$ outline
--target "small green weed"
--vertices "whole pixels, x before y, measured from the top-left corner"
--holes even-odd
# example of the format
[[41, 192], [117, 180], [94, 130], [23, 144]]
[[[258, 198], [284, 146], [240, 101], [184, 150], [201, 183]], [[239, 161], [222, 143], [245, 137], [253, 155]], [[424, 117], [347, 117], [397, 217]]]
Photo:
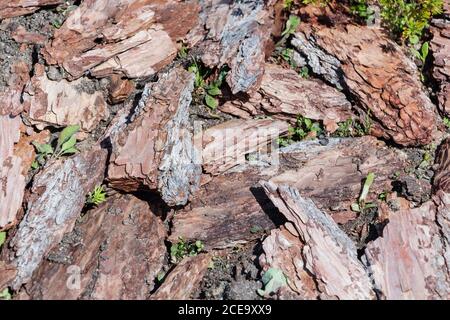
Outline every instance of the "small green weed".
[[369, 193], [370, 188], [372, 185], [375, 179], [375, 174], [371, 172], [366, 177], [364, 185], [357, 203], [353, 203], [351, 206], [351, 209], [356, 212], [362, 212], [367, 209], [376, 207], [377, 205], [373, 203], [366, 203], [366, 199]]
[[88, 194], [86, 204], [94, 205], [97, 206], [105, 201], [106, 201], [106, 193], [103, 186], [99, 185], [100, 186], [96, 186], [93, 191]]
[[286, 137], [282, 137], [278, 139], [278, 144], [283, 147], [293, 143], [304, 139], [308, 136], [312, 134], [316, 136], [320, 134], [323, 130], [319, 122], [316, 122], [308, 118], [301, 116], [297, 116], [296, 126], [288, 128], [288, 134]]
[[221, 88], [224, 83], [226, 77], [228, 72], [228, 66], [222, 67], [216, 79], [211, 80], [208, 85], [206, 79], [212, 73], [204, 68], [203, 68], [195, 61], [189, 66], [188, 71], [194, 73], [195, 77], [194, 84], [196, 89], [196, 93], [202, 97], [202, 99], [206, 106], [213, 110], [214, 110], [218, 107], [219, 103], [218, 97], [222, 96], [222, 92]]
[[186, 257], [191, 256], [195, 256], [201, 252], [202, 252], [204, 246], [202, 242], [203, 241], [198, 240], [194, 242], [185, 242], [183, 238], [180, 237], [178, 242], [172, 244], [170, 249], [171, 261], [173, 263], [177, 263], [179, 262]]
[[55, 148], [50, 144], [41, 144], [35, 141], [31, 142], [36, 149], [37, 155], [35, 160], [32, 164], [32, 169], [36, 169], [40, 166], [44, 165], [48, 158], [52, 157], [58, 158], [65, 155], [70, 155], [75, 153], [79, 151], [75, 148], [76, 142], [76, 134], [80, 129], [79, 125], [72, 125], [68, 126], [61, 131], [58, 138], [57, 143]]
[[6, 288], [2, 291], [0, 291], [0, 300], [11, 300], [12, 296], [8, 288]]

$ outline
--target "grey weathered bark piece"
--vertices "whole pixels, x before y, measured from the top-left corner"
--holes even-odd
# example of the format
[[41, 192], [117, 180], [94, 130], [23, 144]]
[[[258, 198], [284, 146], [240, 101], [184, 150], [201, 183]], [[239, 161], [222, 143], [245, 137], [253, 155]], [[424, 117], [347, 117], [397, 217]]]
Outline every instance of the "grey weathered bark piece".
[[28, 209], [11, 242], [12, 248], [11, 256], [13, 264], [17, 267], [18, 273], [11, 287], [17, 290], [24, 283], [30, 280], [33, 273], [52, 247], [59, 243], [65, 233], [71, 230], [85, 203], [85, 196], [98, 184], [103, 180], [107, 151], [99, 149], [93, 149], [67, 159], [59, 159], [54, 161], [47, 166], [36, 176], [31, 190], [32, 194], [28, 202]]
[[264, 72], [265, 48], [270, 35], [272, 21], [270, 18], [272, 1], [261, 1], [226, 2], [219, 0], [207, 0], [201, 1], [202, 7], [201, 16], [201, 23], [206, 31], [205, 38], [199, 45], [199, 52], [202, 52], [201, 59], [208, 67], [220, 67], [226, 64], [231, 69], [227, 77], [227, 81], [233, 93], [255, 91], [258, 87]]
[[362, 106], [376, 120], [371, 132], [377, 136], [393, 139], [397, 143], [403, 145], [421, 145], [429, 143], [436, 128], [435, 123], [435, 108], [422, 88], [417, 68], [402, 51], [400, 47], [386, 37], [380, 29], [345, 24], [329, 28], [319, 24], [310, 25], [301, 23], [300, 31], [296, 33], [292, 41], [293, 46], [306, 58], [307, 62], [315, 73], [322, 76], [335, 86], [349, 90], [351, 94], [355, 96]]
[[90, 210], [77, 223], [72, 233], [66, 234], [60, 244], [54, 248], [49, 255], [50, 261], [44, 261], [33, 277], [31, 281], [22, 292], [27, 298], [36, 299], [146, 299], [153, 288], [156, 275], [162, 267], [166, 250], [164, 242], [166, 231], [162, 222], [149, 207], [147, 203], [130, 195], [117, 195], [109, 199], [97, 208]]
[[172, 270], [162, 284], [155, 293], [151, 295], [151, 299], [156, 300], [183, 300], [192, 299], [192, 296], [195, 292], [208, 268], [211, 258], [211, 254], [201, 254], [196, 256], [186, 258]]
[[[294, 260], [295, 265], [303, 268], [297, 271], [301, 274], [303, 269], [312, 277], [316, 285], [317, 296], [322, 298], [355, 299], [371, 299], [375, 297], [370, 280], [363, 266], [357, 256], [357, 250], [354, 244], [329, 216], [319, 210], [311, 200], [301, 196], [297, 189], [286, 186], [278, 186], [269, 182], [262, 182], [265, 191], [271, 200], [289, 222], [285, 224], [286, 229], [293, 235], [297, 237], [297, 241], [302, 243], [301, 247], [301, 256], [295, 256], [303, 260], [303, 264]], [[296, 273], [285, 275], [292, 281], [302, 282], [302, 276], [298, 277]], [[292, 265], [289, 255], [280, 250], [280, 254], [286, 259], [286, 266]], [[270, 261], [275, 257], [271, 257], [267, 262], [270, 267]], [[310, 283], [305, 283], [305, 286], [310, 286]], [[311, 298], [309, 293], [305, 298]], [[273, 233], [270, 237], [277, 236]], [[269, 250], [269, 254], [275, 254]], [[302, 293], [301, 289], [296, 293]], [[290, 271], [295, 270], [291, 267]]]
[[336, 130], [338, 122], [344, 121], [352, 117], [351, 104], [346, 98], [344, 94], [333, 88], [318, 80], [310, 80], [301, 78], [295, 70], [285, 69], [277, 65], [270, 64], [266, 64], [264, 76], [262, 78], [261, 86], [257, 93], [251, 96], [249, 100], [244, 102], [236, 100], [225, 103], [219, 110], [233, 114], [239, 117], [249, 118], [264, 114], [268, 114], [274, 118], [293, 121], [300, 115], [315, 120], [322, 120], [326, 128], [330, 131]]
[[114, 187], [127, 191], [136, 190], [140, 188], [147, 188], [159, 191], [164, 201], [170, 205], [181, 205], [186, 203], [191, 193], [195, 191], [198, 187], [201, 171], [201, 166], [189, 127], [188, 120], [188, 110], [191, 100], [191, 93], [193, 89], [193, 75], [181, 68], [176, 68], [160, 76], [158, 83], [148, 84], [130, 123], [124, 122], [115, 129], [116, 134], [111, 136], [112, 146], [112, 153], [108, 173], [108, 178]]

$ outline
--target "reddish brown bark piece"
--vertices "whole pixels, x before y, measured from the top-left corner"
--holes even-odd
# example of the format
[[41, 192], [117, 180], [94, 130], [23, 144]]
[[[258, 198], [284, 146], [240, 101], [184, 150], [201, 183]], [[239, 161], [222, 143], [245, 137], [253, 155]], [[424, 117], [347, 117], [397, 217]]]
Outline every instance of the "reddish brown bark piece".
[[418, 71], [416, 67], [402, 51], [400, 47], [386, 37], [380, 29], [351, 25], [338, 25], [330, 29], [319, 24], [315, 25], [301, 24], [302, 31], [296, 33], [292, 43], [296, 48], [306, 59], [315, 74], [319, 74], [338, 87], [346, 87], [355, 96], [367, 112], [375, 119], [376, 123], [373, 127], [372, 133], [378, 136], [393, 139], [396, 143], [407, 146], [428, 144], [432, 138], [432, 134], [435, 130], [435, 108], [423, 90]]
[[220, 109], [225, 112], [233, 114], [240, 117], [249, 118], [266, 113], [275, 118], [295, 121], [298, 115], [317, 120], [322, 120], [329, 131], [335, 131], [337, 127], [337, 123], [344, 121], [352, 117], [351, 104], [346, 98], [344, 94], [320, 81], [303, 79], [293, 70], [289, 69], [285, 69], [279, 66], [271, 64], [266, 64], [264, 74], [259, 91], [255, 94], [246, 102], [242, 102], [238, 100], [225, 103]]
[[0, 231], [4, 229], [8, 229], [18, 223], [16, 216], [20, 211], [26, 183], [26, 179], [32, 163], [35, 157], [35, 149], [31, 143], [33, 141], [44, 143], [48, 140], [49, 131], [43, 131], [39, 133], [34, 133], [28, 136], [22, 132], [23, 126], [19, 117], [0, 116], [0, 182]]
[[[193, 3], [178, 5], [178, 1], [124, 0], [107, 1], [103, 0], [86, 0], [76, 10], [72, 11], [62, 27], [55, 32], [54, 40], [44, 48], [43, 53], [48, 63], [61, 65], [66, 69], [72, 78], [78, 78], [91, 69], [94, 76], [105, 76], [114, 73], [120, 73], [130, 77], [141, 77], [150, 76], [172, 61], [176, 54], [175, 41], [170, 35], [173, 31], [171, 25], [166, 23], [170, 19], [175, 20], [185, 12], [196, 12], [197, 5]], [[182, 29], [187, 31], [197, 23], [196, 17], [190, 14], [191, 20], [186, 21]], [[166, 25], [169, 29], [165, 30]]]
[[207, 249], [231, 247], [235, 245], [259, 238], [262, 231], [274, 228], [274, 224], [267, 212], [269, 206], [265, 197], [261, 195], [261, 192], [253, 188], [259, 179], [259, 175], [254, 172], [244, 172], [217, 176], [198, 191], [187, 207], [176, 213], [172, 221], [173, 225], [169, 239], [172, 243], [177, 243], [180, 237], [187, 241], [201, 240]]
[[367, 201], [374, 201], [381, 192], [392, 189], [390, 177], [406, 166], [407, 155], [401, 151], [387, 147], [384, 143], [373, 137], [366, 136], [361, 138], [341, 139], [330, 139], [328, 145], [322, 146], [318, 141], [302, 142], [285, 148], [280, 158], [283, 165], [292, 167], [269, 180], [279, 185], [289, 185], [299, 190], [303, 196], [311, 198], [320, 209], [330, 213], [348, 210], [353, 202], [357, 199], [361, 190], [361, 185], [370, 171], [376, 175], [375, 181], [371, 188]]
[[7, 228], [16, 223], [16, 215], [21, 206], [26, 182], [25, 175], [22, 170], [23, 165], [21, 157], [17, 156], [14, 152], [15, 144], [19, 142], [20, 136], [20, 127], [21, 121], [20, 117], [0, 116], [0, 230]]
[[[286, 243], [278, 243], [281, 238], [269, 240], [265, 248], [272, 257], [268, 261], [266, 256], [261, 260], [270, 266], [271, 259], [275, 261], [279, 267], [284, 268], [283, 263], [286, 262], [286, 275], [295, 286], [298, 294], [306, 293], [305, 298], [311, 298], [311, 280], [304, 274], [305, 270], [317, 285], [316, 292], [321, 298], [356, 299], [371, 299], [375, 297], [370, 280], [363, 266], [357, 256], [357, 250], [354, 244], [328, 215], [320, 211], [310, 199], [304, 199], [296, 189], [286, 186], [278, 186], [272, 183], [263, 182], [262, 184], [267, 195], [288, 221], [285, 225], [286, 229], [298, 239], [293, 243], [302, 250], [298, 252], [293, 252], [295, 256], [291, 257], [284, 252], [290, 246]], [[281, 252], [270, 252], [270, 247], [275, 243], [275, 248]], [[304, 263], [295, 260], [300, 258]], [[297, 275], [296, 267], [300, 267]], [[277, 236], [275, 232], [271, 237]], [[309, 289], [302, 289], [303, 286]]]
[[31, 122], [41, 129], [48, 126], [65, 126], [78, 124], [83, 131], [91, 131], [98, 125], [100, 121], [106, 119], [109, 114], [106, 102], [102, 93], [98, 91], [93, 93], [83, 92], [82, 86], [84, 79], [80, 79], [70, 82], [65, 80], [53, 81], [48, 79], [43, 65], [35, 65], [35, 74], [23, 95], [24, 105]]
[[188, 72], [181, 68], [177, 68], [159, 76], [159, 82], [147, 85], [142, 98], [132, 117], [131, 123], [124, 123], [115, 130], [116, 134], [110, 138], [112, 142], [112, 153], [108, 173], [109, 180], [114, 187], [126, 191], [136, 190], [143, 187], [159, 191], [164, 201], [170, 205], [181, 205], [186, 203], [191, 193], [197, 189], [201, 172], [200, 164], [193, 146], [192, 135], [189, 130], [188, 115], [188, 110], [191, 100], [191, 93], [193, 89], [193, 74]]
[[118, 75], [112, 75], [110, 80], [111, 80], [109, 88], [109, 101], [114, 104], [122, 102], [128, 98], [131, 95], [135, 88], [133, 82], [129, 80], [123, 79]]
[[261, 0], [246, 2], [227, 2], [219, 0], [209, 0], [202, 3], [201, 23], [206, 31], [205, 39], [199, 46], [199, 50], [202, 54], [201, 59], [208, 67], [220, 67], [226, 64], [231, 69], [227, 77], [227, 81], [233, 93], [257, 91], [258, 87], [264, 72], [265, 52], [265, 47], [269, 39], [272, 21], [270, 17], [273, 1], [266, 2]]
[[32, 194], [28, 202], [28, 209], [11, 242], [12, 248], [11, 257], [13, 264], [17, 267], [18, 273], [12, 285], [14, 289], [18, 289], [22, 284], [30, 280], [33, 273], [51, 248], [59, 243], [65, 233], [71, 231], [85, 203], [85, 197], [87, 193], [92, 191], [94, 187], [102, 181], [104, 172], [107, 153], [106, 150], [94, 149], [67, 159], [59, 159], [52, 162], [47, 166], [35, 177], [31, 190]]
[[6, 263], [2, 261], [0, 261], [0, 291], [1, 291], [7, 287], [12, 280], [16, 277], [17, 271], [15, 267]]
[[154, 300], [183, 300], [192, 299], [192, 296], [198, 288], [199, 284], [207, 270], [211, 259], [211, 254], [201, 254], [196, 256], [186, 258], [175, 267], [169, 274], [163, 283], [151, 297]]
[[248, 120], [231, 120], [205, 130], [201, 136], [196, 136], [196, 140], [203, 144], [202, 153], [202, 158], [203, 168], [205, 172], [215, 175], [222, 173], [242, 163], [246, 162], [245, 156], [256, 151], [260, 151], [288, 130], [288, 124], [283, 121], [267, 119], [255, 120], [250, 119]]
[[29, 299], [146, 299], [153, 288], [155, 277], [162, 267], [166, 250], [164, 242], [166, 232], [162, 222], [152, 211], [147, 203], [129, 195], [115, 196], [97, 208], [90, 210], [77, 224], [73, 232], [65, 236], [63, 240], [51, 253], [52, 261], [45, 261], [35, 273], [32, 280], [25, 288]]
[[389, 222], [383, 231], [383, 236], [368, 244], [365, 253], [366, 262], [371, 272], [376, 287], [380, 293], [381, 298], [390, 299], [450, 299], [450, 271], [449, 267], [450, 245], [450, 164], [449, 159], [450, 139], [446, 139], [442, 145], [436, 159], [438, 168], [436, 172], [434, 183], [435, 193], [430, 201], [417, 208], [405, 209], [389, 213]]
[[28, 14], [32, 13], [42, 7], [51, 5], [55, 5], [63, 3], [63, 0], [12, 0], [8, 1], [3, 1], [0, 4], [0, 19], [4, 19]]
[[177, 49], [174, 43], [166, 31], [157, 29], [152, 29], [148, 32], [150, 39], [144, 43], [117, 55], [100, 64], [91, 70], [92, 76], [100, 77], [114, 73], [118, 73], [130, 78], [140, 78], [155, 74], [172, 61], [176, 57]]
[[19, 43], [36, 44], [44, 45], [47, 41], [47, 37], [41, 34], [34, 32], [28, 32], [23, 26], [19, 26], [13, 31], [12, 36], [15, 41]]
[[433, 34], [433, 38], [430, 43], [434, 59], [433, 61], [434, 65], [433, 76], [438, 82], [440, 87], [440, 91], [438, 94], [439, 102], [439, 106], [442, 112], [450, 115], [450, 36], [450, 2], [445, 0], [444, 11], [444, 19], [433, 19], [431, 31]]

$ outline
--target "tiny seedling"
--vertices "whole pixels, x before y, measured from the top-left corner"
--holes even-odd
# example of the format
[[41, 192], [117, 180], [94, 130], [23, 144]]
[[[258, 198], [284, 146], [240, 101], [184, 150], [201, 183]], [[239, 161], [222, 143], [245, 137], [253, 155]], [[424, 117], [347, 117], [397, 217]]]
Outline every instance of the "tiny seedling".
[[51, 144], [41, 144], [35, 141], [31, 142], [36, 149], [37, 155], [35, 160], [32, 164], [32, 169], [36, 169], [40, 166], [45, 164], [45, 163], [49, 157], [54, 157], [58, 158], [64, 155], [70, 155], [75, 153], [79, 151], [74, 147], [77, 141], [75, 135], [79, 131], [80, 127], [77, 125], [68, 126], [61, 131], [58, 138], [56, 147], [54, 149]]
[[6, 239], [6, 232], [0, 232], [0, 249], [1, 247], [4, 243]]
[[375, 11], [368, 5], [367, 0], [353, 0], [349, 3], [351, 3], [350, 9], [353, 15], [365, 20], [366, 21], [372, 20], [373, 17], [375, 13]]
[[287, 21], [286, 24], [285, 28], [282, 33], [281, 35], [282, 37], [287, 36], [294, 34], [301, 21], [299, 17], [294, 15], [291, 15]]
[[195, 256], [201, 252], [202, 252], [204, 246], [202, 242], [203, 241], [198, 240], [194, 242], [185, 242], [184, 239], [180, 237], [178, 242], [172, 244], [170, 250], [171, 258], [171, 262], [173, 263], [177, 263], [186, 257], [191, 256]]
[[89, 193], [87, 199], [86, 203], [89, 204], [97, 206], [105, 201], [106, 201], [106, 193], [103, 186], [96, 186], [93, 191], [94, 192]]
[[287, 285], [287, 280], [285, 276], [281, 270], [274, 268], [269, 268], [264, 274], [261, 280], [262, 281], [264, 285], [264, 289], [258, 289], [257, 292], [260, 296], [265, 297], [267, 297], [274, 293], [275, 293], [282, 287]]
[[357, 203], [353, 203], [351, 206], [351, 209], [356, 212], [362, 212], [367, 209], [376, 207], [376, 204], [372, 203], [366, 203], [366, 199], [369, 193], [370, 188], [372, 185], [375, 179], [375, 174], [371, 172], [366, 177], [364, 185]]
[[446, 117], [444, 117], [443, 120], [444, 125], [448, 128], [446, 129], [450, 129], [450, 118]]
[[298, 141], [300, 141], [306, 138], [312, 134], [315, 136], [319, 135], [322, 132], [322, 128], [319, 122], [316, 122], [308, 118], [301, 116], [297, 117], [296, 125], [293, 127], [289, 127], [287, 137], [282, 137], [277, 139], [278, 144], [283, 147]]
[[301, 77], [305, 79], [309, 78], [309, 71], [308, 67], [304, 66], [300, 69], [299, 75], [300, 74]]
[[253, 225], [250, 229], [250, 231], [253, 235], [254, 234], [260, 233], [265, 230], [261, 227], [257, 225]]
[[195, 74], [195, 78], [194, 83], [195, 87], [202, 98], [206, 106], [213, 110], [214, 110], [218, 107], [219, 103], [218, 97], [222, 95], [222, 90], [220, 89], [223, 84], [229, 69], [225, 66], [221, 69], [217, 78], [213, 80], [208, 84], [205, 80], [210, 72], [202, 70], [202, 69], [194, 59], [193, 64], [187, 70]]
[[412, 53], [415, 57], [421, 61], [421, 70], [420, 68], [421, 74], [421, 80], [424, 81], [424, 78], [423, 71], [425, 67], [426, 60], [428, 56], [429, 52], [429, 44], [428, 42], [424, 42], [421, 47], [420, 51], [417, 50], [413, 48], [410, 49]]
[[177, 58], [183, 59], [187, 57], [188, 55], [188, 51], [189, 51], [187, 46], [182, 41], [180, 47], [180, 48], [177, 55], [179, 57]]
[[290, 11], [291, 10], [294, 3], [294, 0], [284, 0], [283, 3], [283, 8], [288, 11]]
[[8, 288], [6, 288], [2, 291], [0, 291], [0, 300], [11, 300], [12, 296]]

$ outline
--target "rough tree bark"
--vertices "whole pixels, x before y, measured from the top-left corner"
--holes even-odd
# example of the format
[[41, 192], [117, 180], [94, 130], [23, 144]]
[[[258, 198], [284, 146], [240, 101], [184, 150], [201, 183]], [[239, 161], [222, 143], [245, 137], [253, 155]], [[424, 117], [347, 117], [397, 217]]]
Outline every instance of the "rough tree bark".
[[281, 135], [287, 132], [288, 126], [287, 122], [268, 119], [254, 120], [255, 119], [243, 120], [235, 120], [228, 121], [210, 128], [195, 137], [198, 147], [201, 148], [201, 154], [204, 171], [213, 175], [217, 175], [226, 171], [238, 165], [246, 162], [245, 155], [258, 151], [262, 151], [267, 149], [267, 145], [275, 141]]
[[36, 64], [34, 71], [34, 75], [26, 89], [23, 95], [24, 104], [24, 108], [27, 112], [28, 118], [30, 122], [40, 129], [49, 126], [58, 126], [62, 127], [70, 125], [79, 124], [82, 131], [92, 131], [99, 124], [101, 120], [105, 120], [109, 114], [106, 102], [101, 92], [97, 91], [92, 93], [84, 92], [82, 88], [83, 82], [88, 80], [80, 79], [70, 82], [65, 80], [55, 81], [49, 80], [42, 65]]
[[234, 100], [226, 103], [220, 107], [221, 111], [232, 114], [239, 117], [247, 119], [266, 114], [278, 119], [293, 121], [300, 115], [311, 119], [324, 121], [323, 122], [327, 130], [332, 132], [336, 130], [338, 122], [344, 121], [352, 117], [351, 104], [346, 98], [344, 94], [333, 88], [318, 80], [314, 80], [302, 79], [295, 70], [285, 69], [277, 65], [270, 64], [266, 64], [264, 76], [262, 78], [261, 86], [257, 93], [251, 96], [248, 101]]
[[337, 25], [330, 28], [323, 25], [302, 23], [300, 29], [292, 40], [292, 44], [305, 59], [315, 74], [323, 76], [326, 80], [337, 87], [347, 90], [356, 97], [364, 109], [376, 122], [372, 129], [373, 134], [380, 137], [390, 138], [399, 144], [407, 146], [429, 144], [435, 130], [435, 108], [422, 88], [418, 71], [412, 61], [404, 54], [399, 46], [385, 36], [382, 30], [365, 26], [357, 26], [349, 24]]
[[373, 172], [376, 178], [367, 201], [376, 200], [377, 195], [384, 191], [392, 189], [390, 177], [406, 166], [407, 157], [404, 152], [388, 147], [382, 142], [373, 137], [367, 136], [359, 138], [343, 139], [338, 138], [330, 139], [327, 145], [323, 146], [317, 141], [302, 142], [282, 149], [281, 164], [288, 169], [270, 179], [270, 181], [279, 185], [287, 184], [299, 190], [303, 196], [311, 198], [320, 209], [332, 214], [349, 210], [351, 205], [358, 197], [361, 190], [361, 185], [369, 172]]
[[151, 295], [151, 299], [156, 300], [184, 300], [191, 299], [208, 268], [211, 258], [211, 254], [202, 254], [195, 256], [186, 258], [171, 271], [161, 286], [157, 289], [155, 293]]
[[261, 258], [261, 263], [266, 270], [270, 267], [276, 267], [281, 269], [289, 280], [291, 290], [298, 294], [305, 294], [304, 298], [310, 299], [314, 297], [324, 299], [336, 298], [341, 299], [371, 299], [375, 297], [370, 280], [363, 266], [357, 256], [357, 250], [354, 244], [329, 216], [319, 210], [311, 200], [301, 196], [297, 189], [287, 186], [278, 186], [269, 182], [262, 182], [265, 191], [271, 200], [288, 221], [285, 225], [285, 229], [276, 230], [264, 241], [263, 246], [265, 253]]
[[263, 231], [274, 229], [274, 224], [270, 216], [271, 205], [260, 191], [254, 188], [260, 177], [256, 172], [246, 172], [224, 175], [215, 177], [198, 191], [187, 207], [176, 213], [172, 221], [172, 227], [169, 240], [174, 243], [178, 242], [180, 237], [188, 241], [201, 240], [207, 249], [231, 247], [235, 245], [258, 239]]
[[24, 299], [146, 299], [153, 288], [156, 276], [163, 266], [166, 249], [164, 242], [166, 231], [162, 222], [149, 207], [147, 203], [130, 195], [116, 195], [98, 207], [87, 212], [83, 217], [78, 220], [73, 232], [67, 233], [59, 245], [50, 252], [49, 259], [43, 262], [21, 294]]
[[438, 168], [436, 172], [434, 185], [435, 193], [430, 201], [417, 208], [405, 209], [389, 213], [389, 222], [383, 231], [383, 236], [368, 244], [365, 254], [366, 263], [371, 272], [373, 280], [381, 298], [390, 299], [450, 299], [450, 271], [449, 266], [450, 258], [450, 152], [450, 139], [446, 139], [441, 146], [437, 159]]
[[191, 32], [187, 37], [191, 42], [202, 41], [198, 46], [202, 62], [209, 67], [221, 67], [226, 65], [231, 69], [226, 80], [234, 94], [241, 92], [252, 92], [257, 90], [264, 72], [265, 54], [265, 48], [268, 42], [273, 21], [270, 17], [274, 0], [266, 1], [261, 0], [238, 2], [226, 2], [219, 0], [207, 0], [201, 2], [202, 8], [200, 15], [200, 25]]
[[129, 123], [125, 122], [115, 129], [116, 134], [110, 137], [112, 144], [112, 153], [108, 170], [108, 179], [115, 188], [127, 191], [137, 190], [141, 187], [159, 191], [164, 201], [170, 205], [182, 205], [186, 203], [189, 197], [198, 187], [201, 171], [201, 167], [196, 150], [193, 145], [193, 139], [188, 124], [188, 109], [190, 104], [194, 78], [193, 74], [188, 72], [181, 68], [175, 68], [159, 77], [159, 81], [146, 86], [142, 98]]
[[[115, 72], [124, 74], [130, 77], [143, 77], [153, 75], [173, 60], [176, 55], [176, 41], [183, 37], [197, 22], [198, 5], [192, 1], [180, 5], [176, 0], [165, 1], [134, 0], [87, 0], [71, 13], [60, 29], [56, 31], [52, 42], [45, 46], [42, 52], [49, 64], [59, 64], [75, 79], [92, 69], [92, 74], [96, 76], [105, 76]], [[169, 29], [175, 27], [170, 20], [178, 20], [178, 17], [185, 14], [190, 18], [184, 20], [183, 33]]]
[[20, 117], [0, 116], [0, 212], [0, 230], [7, 229], [17, 224], [17, 215], [21, 209], [26, 183], [28, 173], [35, 156], [34, 148], [31, 144], [32, 140], [41, 143], [46, 142], [48, 135], [48, 131], [43, 131], [38, 134], [34, 133], [28, 136], [22, 132], [23, 126]]
[[13, 264], [17, 267], [18, 273], [11, 286], [16, 290], [24, 283], [30, 280], [32, 275], [51, 248], [59, 243], [65, 233], [71, 231], [85, 203], [85, 196], [98, 184], [103, 180], [107, 151], [95, 148], [65, 160], [60, 159], [53, 161], [36, 176], [31, 190], [32, 194], [28, 202], [26, 213], [10, 243], [11, 247], [10, 257]]
[[0, 4], [0, 19], [15, 17], [32, 13], [36, 11], [42, 7], [51, 5], [55, 5], [63, 3], [63, 0], [12, 0], [8, 1], [3, 1]]

